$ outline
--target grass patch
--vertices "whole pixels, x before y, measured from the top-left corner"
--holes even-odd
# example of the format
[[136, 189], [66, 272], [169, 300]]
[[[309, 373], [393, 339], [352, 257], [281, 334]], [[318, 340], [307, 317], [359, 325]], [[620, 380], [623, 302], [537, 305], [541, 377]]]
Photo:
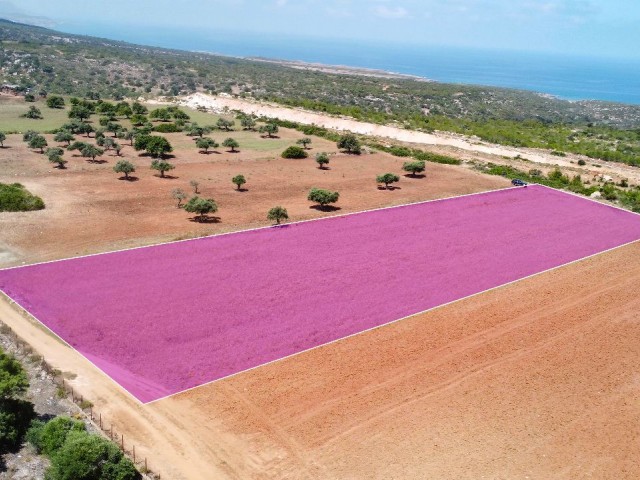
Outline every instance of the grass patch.
[[0, 212], [15, 212], [40, 210], [45, 208], [45, 204], [41, 198], [32, 194], [22, 185], [18, 183], [10, 184], [4, 184], [0, 183]]

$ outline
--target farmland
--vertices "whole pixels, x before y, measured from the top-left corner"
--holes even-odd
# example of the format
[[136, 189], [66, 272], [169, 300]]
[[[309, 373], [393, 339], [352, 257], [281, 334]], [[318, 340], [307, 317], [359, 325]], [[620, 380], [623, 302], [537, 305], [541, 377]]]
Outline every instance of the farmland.
[[[73, 347], [8, 301], [0, 300], [0, 319], [36, 349], [137, 450], [163, 478], [191, 479], [374, 478], [536, 478], [636, 478], [639, 469], [637, 383], [638, 242], [347, 338], [339, 338], [638, 239], [636, 215], [541, 187], [503, 190], [510, 182], [459, 166], [427, 164], [426, 178], [403, 176], [395, 189], [377, 188], [374, 177], [386, 171], [399, 173], [405, 159], [379, 152], [350, 155], [338, 152], [335, 143], [313, 136], [309, 159], [282, 159], [279, 152], [303, 138], [302, 133], [284, 128], [271, 140], [236, 126], [232, 134], [240, 143], [240, 154], [221, 149], [203, 155], [183, 132], [164, 134], [174, 147], [172, 176], [164, 179], [149, 169], [149, 160], [125, 143], [121, 156], [136, 165], [136, 181], [123, 181], [111, 170], [118, 158], [112, 151], [95, 163], [68, 153], [67, 170], [53, 168], [44, 156], [26, 146], [20, 135], [10, 135], [0, 153], [0, 183], [19, 182], [44, 200], [46, 209], [34, 212], [0, 213], [0, 262], [12, 266], [255, 228], [261, 229], [1, 272], [5, 290]], [[203, 196], [215, 198], [220, 207], [214, 220], [203, 224], [175, 204], [170, 192], [176, 187], [191, 192], [190, 180], [197, 180]], [[265, 213], [276, 204], [285, 205], [293, 222], [488, 191], [492, 193], [271, 228]], [[322, 209], [306, 200], [312, 186], [341, 192], [334, 209]], [[329, 169], [318, 169], [312, 156], [321, 150], [330, 153]], [[157, 400], [145, 405], [119, 387], [89, 360], [145, 401]], [[246, 191], [239, 191], [230, 179], [241, 172], [247, 177]], [[243, 370], [297, 351], [302, 353], [247, 371]], [[215, 123], [216, 117], [197, 117], [200, 124]], [[158, 400], [164, 395], [199, 385], [191, 390]], [[227, 134], [213, 132], [218, 142]]]

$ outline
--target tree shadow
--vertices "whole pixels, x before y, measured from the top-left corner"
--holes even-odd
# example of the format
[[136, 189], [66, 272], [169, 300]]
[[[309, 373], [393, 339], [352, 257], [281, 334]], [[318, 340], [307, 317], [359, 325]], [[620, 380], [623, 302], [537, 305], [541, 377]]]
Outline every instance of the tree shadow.
[[196, 223], [204, 224], [208, 224], [219, 223], [221, 219], [220, 217], [214, 216], [207, 216], [203, 217], [199, 216], [189, 217], [189, 221]]
[[120, 180], [130, 182], [135, 182], [139, 181], [139, 177], [129, 175], [131, 176], [128, 177], [122, 176], [117, 179]]
[[323, 205], [325, 206], [319, 205], [313, 205], [308, 208], [313, 209], [318, 211], [327, 212], [333, 212], [342, 210], [342, 208], [337, 206], [329, 205]]
[[0, 149], [8, 149], [12, 148], [11, 146], [3, 145], [4, 146], [0, 146]]
[[166, 174], [163, 176], [162, 176], [159, 174], [154, 174], [154, 178], [155, 177], [163, 179], [167, 179], [172, 180], [179, 179], [180, 177], [172, 175]]
[[246, 188], [242, 188], [242, 187], [238, 189], [235, 189], [236, 193], [237, 192], [243, 193], [241, 192], [246, 192], [249, 190]]
[[227, 154], [228, 153], [236, 154], [241, 153], [240, 150], [226, 150]]
[[280, 136], [276, 135], [260, 135], [261, 138], [266, 139], [280, 139]]
[[97, 159], [93, 160], [89, 159], [87, 159], [88, 162], [94, 164], [104, 164], [109, 162], [107, 160]]
[[388, 187], [383, 185], [378, 185], [377, 189], [381, 191], [389, 191], [400, 190], [403, 188], [397, 186], [389, 185]]
[[424, 174], [412, 174], [408, 173], [410, 174], [405, 174], [404, 177], [408, 178], [417, 179], [421, 179], [426, 178], [426, 175]]

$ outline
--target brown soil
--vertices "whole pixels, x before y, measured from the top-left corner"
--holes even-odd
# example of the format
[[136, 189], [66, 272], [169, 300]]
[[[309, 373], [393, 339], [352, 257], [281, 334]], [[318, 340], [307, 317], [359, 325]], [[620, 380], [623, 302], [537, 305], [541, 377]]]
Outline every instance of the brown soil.
[[[105, 163], [90, 163], [83, 158], [66, 153], [68, 168], [64, 170], [53, 168], [43, 155], [29, 150], [19, 135], [9, 135], [5, 149], [0, 149], [0, 182], [19, 182], [44, 199], [47, 207], [44, 211], [24, 213], [0, 213], [0, 266], [10, 266], [204, 235], [267, 225], [266, 214], [271, 207], [281, 205], [287, 208], [291, 220], [301, 220], [334, 214], [470, 193], [509, 186], [508, 180], [483, 175], [458, 167], [429, 164], [426, 179], [402, 178], [397, 189], [390, 191], [376, 189], [375, 176], [388, 171], [400, 173], [403, 159], [384, 154], [353, 156], [336, 153], [335, 144], [314, 137], [309, 160], [288, 160], [279, 158], [278, 153], [304, 135], [291, 130], [281, 129], [278, 139], [261, 139], [257, 133], [237, 132], [231, 134], [244, 144], [251, 147], [232, 154], [221, 148], [207, 155], [198, 153], [191, 139], [182, 134], [166, 134], [174, 147], [176, 169], [168, 173], [176, 178], [159, 178], [149, 168], [150, 158], [138, 155], [129, 145], [124, 148], [123, 157], [136, 163], [138, 181], [123, 181], [111, 170], [118, 159], [112, 152], [104, 156]], [[220, 208], [217, 223], [200, 224], [191, 220], [192, 215], [176, 207], [170, 193], [175, 187], [191, 193], [190, 179], [199, 180], [202, 196], [215, 198]], [[323, 213], [311, 208], [305, 197], [312, 186], [340, 191], [339, 212]], [[319, 170], [313, 158], [318, 151], [334, 152], [328, 170]], [[246, 192], [237, 192], [230, 178], [240, 173], [247, 177]], [[214, 134], [218, 141], [229, 135], [218, 132]], [[51, 136], [47, 136], [50, 146], [55, 144]]]
[[640, 334], [638, 284], [640, 280], [640, 243], [636, 243], [484, 294], [148, 405], [140, 406], [77, 354], [32, 322], [28, 322], [4, 302], [0, 302], [0, 317], [48, 358], [55, 367], [78, 373], [72, 384], [95, 404], [136, 447], [166, 479], [285, 479], [551, 478], [636, 479], [640, 474]]

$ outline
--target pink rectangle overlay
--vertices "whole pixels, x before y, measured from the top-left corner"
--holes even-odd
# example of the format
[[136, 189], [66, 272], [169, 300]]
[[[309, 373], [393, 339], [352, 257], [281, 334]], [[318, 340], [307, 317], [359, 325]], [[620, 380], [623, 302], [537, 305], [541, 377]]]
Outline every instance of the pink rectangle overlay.
[[0, 289], [142, 402], [148, 402], [325, 344], [640, 239], [640, 216], [542, 186], [523, 187], [287, 225], [10, 269], [0, 271]]

